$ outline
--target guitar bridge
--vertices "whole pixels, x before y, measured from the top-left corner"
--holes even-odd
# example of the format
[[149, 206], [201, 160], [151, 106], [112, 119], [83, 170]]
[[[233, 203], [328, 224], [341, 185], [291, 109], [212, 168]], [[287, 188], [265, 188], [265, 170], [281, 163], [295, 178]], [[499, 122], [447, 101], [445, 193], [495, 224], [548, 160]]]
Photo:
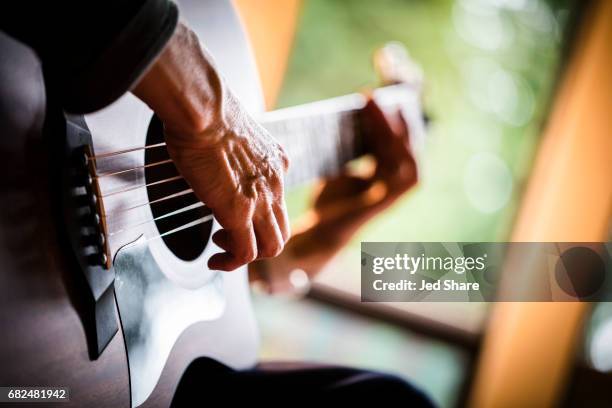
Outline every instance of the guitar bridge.
[[115, 272], [112, 266], [112, 261], [107, 238], [106, 220], [98, 182], [91, 135], [82, 116], [67, 116], [65, 124], [65, 138], [64, 155], [62, 163], [62, 208], [66, 235], [76, 262], [77, 272], [74, 281], [77, 286], [76, 293], [79, 299], [78, 311], [84, 326], [88, 344], [90, 357], [94, 359], [98, 358], [117, 332], [118, 325], [114, 291]]
[[92, 222], [91, 233], [83, 237], [84, 244], [88, 244], [94, 246], [94, 251], [91, 257], [92, 262], [98, 262], [107, 269], [111, 269], [111, 256], [107, 238], [108, 234], [106, 216], [96, 169], [96, 163], [91, 145], [87, 145], [83, 147], [83, 155], [81, 159], [86, 168], [82, 170], [87, 172], [85, 187], [85, 200], [88, 204], [89, 213], [91, 213], [90, 222]]

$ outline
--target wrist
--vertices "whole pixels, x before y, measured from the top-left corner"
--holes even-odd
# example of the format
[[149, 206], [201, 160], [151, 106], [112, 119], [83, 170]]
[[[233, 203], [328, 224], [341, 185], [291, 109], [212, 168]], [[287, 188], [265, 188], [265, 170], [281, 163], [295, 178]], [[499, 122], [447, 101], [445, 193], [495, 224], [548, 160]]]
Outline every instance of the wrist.
[[211, 56], [202, 48], [196, 35], [185, 25], [180, 23], [166, 47], [157, 60], [143, 76], [132, 92], [147, 104], [164, 123], [165, 127], [170, 135], [201, 135], [211, 128], [217, 125], [222, 115], [221, 109], [226, 90], [223, 82], [212, 62]]

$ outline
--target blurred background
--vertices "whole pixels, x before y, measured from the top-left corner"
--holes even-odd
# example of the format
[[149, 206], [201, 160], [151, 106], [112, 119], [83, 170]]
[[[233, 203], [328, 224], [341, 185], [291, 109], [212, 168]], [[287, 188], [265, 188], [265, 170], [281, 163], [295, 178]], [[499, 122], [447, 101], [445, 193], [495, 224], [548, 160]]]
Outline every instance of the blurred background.
[[[424, 107], [431, 119], [419, 187], [364, 229], [316, 282], [306, 298], [271, 297], [255, 293], [254, 299], [262, 336], [261, 359], [316, 361], [372, 368], [397, 373], [425, 389], [440, 406], [574, 406], [588, 401], [590, 406], [611, 406], [612, 398], [606, 392], [612, 384], [612, 312], [610, 305], [502, 305], [483, 303], [401, 303], [378, 305], [360, 303], [360, 241], [609, 241], [612, 204], [612, 151], [609, 116], [612, 112], [612, 29], [611, 2], [558, 0], [346, 0], [235, 1], [250, 36], [261, 74], [269, 110], [349, 93], [376, 86], [378, 80], [371, 64], [372, 53], [387, 41], [402, 41], [425, 72]], [[313, 186], [305, 186], [288, 194], [289, 211], [294, 222], [308, 209]]]

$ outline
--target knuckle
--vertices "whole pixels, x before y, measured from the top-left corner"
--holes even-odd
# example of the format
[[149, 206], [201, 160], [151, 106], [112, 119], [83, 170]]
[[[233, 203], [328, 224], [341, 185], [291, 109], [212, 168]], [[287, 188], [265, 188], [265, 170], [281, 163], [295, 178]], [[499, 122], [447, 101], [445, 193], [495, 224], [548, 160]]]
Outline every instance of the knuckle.
[[279, 161], [276, 162], [280, 164], [280, 169], [278, 169], [282, 172], [286, 172], [288, 170], [290, 163], [289, 157], [284, 149], [281, 145], [277, 143], [275, 146], [276, 150], [275, 154], [275, 158]]
[[415, 167], [410, 166], [406, 166], [400, 175], [399, 182], [400, 187], [404, 190], [408, 190], [416, 185], [418, 180], [418, 174]]
[[276, 240], [272, 246], [271, 249], [271, 255], [269, 256], [275, 256], [279, 255], [282, 251], [284, 247], [284, 239], [283, 241], [282, 238], [280, 240]]
[[284, 247], [284, 242], [279, 242], [275, 247], [273, 251], [273, 252], [272, 256], [277, 256], [283, 251]]
[[291, 164], [291, 161], [288, 156], [283, 150], [281, 154], [281, 159], [283, 163], [284, 169], [286, 171], [288, 170]]
[[284, 188], [284, 180], [283, 178], [280, 174], [276, 173], [272, 179], [271, 184], [274, 189], [275, 193], [276, 192], [282, 196], [282, 195]]
[[282, 252], [283, 246], [282, 242], [276, 241], [269, 241], [262, 249], [260, 255], [260, 256], [265, 257], [274, 257], [278, 255]]
[[284, 229], [284, 240], [285, 244], [288, 242], [291, 237], [292, 234], [291, 227], [287, 224]]
[[246, 220], [250, 219], [251, 209], [253, 202], [256, 197], [249, 197], [243, 194], [237, 194], [231, 201], [230, 199], [229, 205], [226, 209], [230, 215], [228, 218], [240, 225], [244, 224]]
[[241, 263], [244, 264], [248, 263], [252, 261], [256, 258], [256, 252], [253, 248], [249, 247], [247, 247], [240, 251], [236, 256], [237, 260]]

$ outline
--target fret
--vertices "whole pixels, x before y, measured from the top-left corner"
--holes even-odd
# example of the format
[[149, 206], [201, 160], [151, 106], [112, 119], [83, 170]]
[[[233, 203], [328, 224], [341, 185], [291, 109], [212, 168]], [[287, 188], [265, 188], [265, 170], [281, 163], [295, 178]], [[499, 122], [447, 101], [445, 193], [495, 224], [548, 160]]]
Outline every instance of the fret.
[[326, 177], [335, 174], [349, 161], [359, 156], [361, 152], [358, 127], [357, 109], [350, 105], [343, 104], [336, 106], [337, 110], [319, 111], [311, 108], [307, 109], [303, 107], [285, 109], [281, 116], [279, 111], [273, 112], [276, 116], [264, 117], [262, 124], [282, 145], [291, 161], [291, 165], [285, 179], [287, 186], [296, 186], [318, 178]]
[[325, 177], [335, 174], [348, 161], [358, 156], [358, 133], [356, 123], [356, 111], [337, 113], [329, 113], [283, 121], [264, 122], [263, 126], [278, 140], [285, 150], [291, 162], [291, 165], [285, 179], [287, 186], [295, 186], [317, 178]]

